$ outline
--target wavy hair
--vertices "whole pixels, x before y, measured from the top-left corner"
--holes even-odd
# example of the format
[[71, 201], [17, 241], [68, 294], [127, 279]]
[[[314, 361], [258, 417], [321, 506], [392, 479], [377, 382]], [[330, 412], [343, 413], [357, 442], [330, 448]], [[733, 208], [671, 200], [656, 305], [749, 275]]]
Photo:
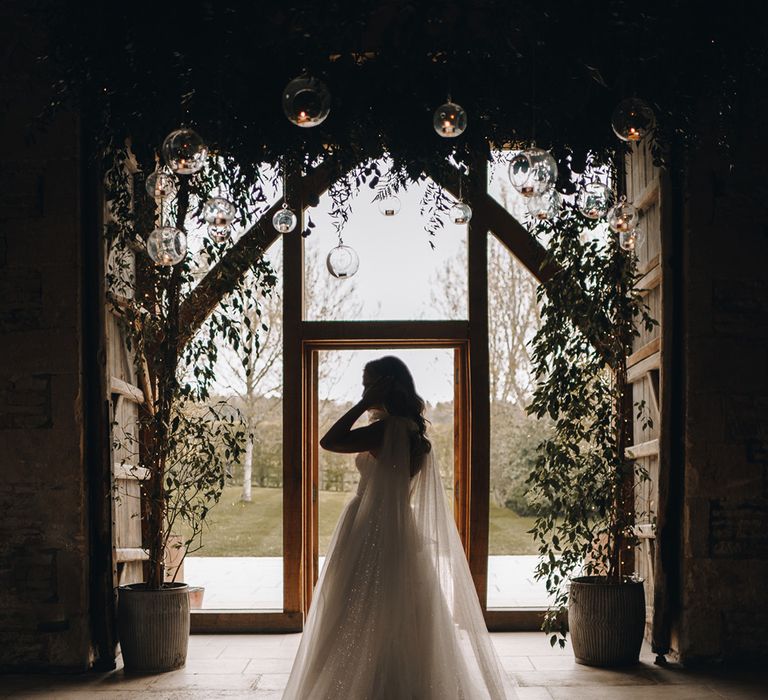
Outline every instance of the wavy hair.
[[413, 420], [418, 426], [418, 433], [411, 436], [411, 476], [415, 475], [421, 467], [421, 457], [431, 451], [432, 446], [426, 435], [427, 421], [424, 416], [425, 402], [416, 391], [414, 381], [410, 371], [402, 360], [394, 356], [384, 356], [366, 364], [365, 369], [376, 378], [391, 377], [392, 383], [389, 393], [383, 402], [388, 414], [407, 417]]

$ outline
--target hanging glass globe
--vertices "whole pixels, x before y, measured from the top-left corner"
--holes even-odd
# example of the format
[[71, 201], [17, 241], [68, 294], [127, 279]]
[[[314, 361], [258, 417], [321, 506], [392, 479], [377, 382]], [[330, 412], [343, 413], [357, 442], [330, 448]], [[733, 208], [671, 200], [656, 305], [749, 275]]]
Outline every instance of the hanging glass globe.
[[289, 121], [298, 126], [307, 128], [319, 125], [326, 119], [330, 111], [331, 98], [329, 90], [323, 82], [311, 76], [300, 76], [290, 81], [284, 90], [282, 102], [284, 112]]
[[157, 265], [171, 266], [183, 261], [187, 251], [187, 240], [184, 232], [176, 228], [168, 226], [160, 227], [154, 229], [147, 239], [146, 244], [146, 249], [149, 256]]
[[618, 233], [619, 246], [626, 251], [634, 251], [643, 243], [645, 236], [644, 232], [640, 229], [636, 228], [630, 231], [623, 231]]
[[210, 223], [207, 229], [209, 237], [216, 243], [222, 244], [228, 241], [231, 235], [231, 224], [214, 225]]
[[202, 139], [193, 129], [182, 128], [172, 131], [165, 139], [162, 146], [162, 153], [167, 165], [174, 173], [188, 175], [194, 174], [203, 168], [207, 158], [208, 150]]
[[612, 230], [617, 233], [632, 231], [636, 228], [639, 218], [639, 214], [637, 210], [633, 205], [628, 203], [623, 198], [620, 202], [609, 210], [606, 217], [607, 223]]
[[156, 200], [161, 199], [175, 195], [177, 191], [177, 186], [176, 179], [172, 174], [168, 173], [161, 169], [157, 169], [147, 177], [145, 184], [146, 190], [150, 197]]
[[579, 192], [577, 196], [577, 206], [582, 215], [590, 219], [595, 220], [599, 219], [606, 214], [610, 206], [612, 195], [610, 188], [600, 182], [594, 181], [586, 184]]
[[560, 212], [562, 201], [562, 196], [555, 190], [553, 189], [542, 195], [528, 198], [527, 203], [528, 213], [535, 219], [542, 221], [550, 221], [556, 219]]
[[510, 162], [508, 169], [508, 175], [510, 182], [518, 193], [522, 193], [530, 174], [531, 167], [531, 163], [525, 151], [521, 151], [514, 156]]
[[447, 138], [454, 138], [459, 136], [466, 130], [467, 124], [467, 112], [459, 105], [450, 101], [437, 108], [434, 114], [433, 121], [433, 125], [436, 132], [441, 136]]
[[522, 195], [526, 197], [540, 196], [552, 188], [557, 178], [557, 165], [553, 156], [546, 150], [534, 147], [526, 150], [516, 155], [509, 164], [509, 179], [514, 188]]
[[272, 220], [273, 225], [276, 230], [281, 233], [290, 233], [296, 228], [297, 222], [297, 218], [294, 212], [284, 203], [281, 209], [276, 212]]
[[234, 204], [228, 200], [219, 196], [208, 198], [203, 208], [203, 217], [206, 222], [213, 226], [220, 227], [229, 226], [236, 215], [236, 209]]
[[400, 211], [401, 205], [400, 199], [396, 196], [392, 196], [379, 200], [378, 207], [381, 214], [385, 216], [395, 216]]
[[329, 273], [333, 276], [340, 279], [348, 278], [354, 276], [358, 270], [359, 266], [359, 259], [358, 255], [354, 249], [343, 244], [339, 244], [329, 252], [326, 262]]
[[634, 230], [630, 231], [623, 231], [619, 233], [619, 245], [623, 250], [628, 251], [634, 251], [636, 247], [637, 242], [637, 238], [636, 234]]
[[463, 202], [457, 202], [451, 209], [449, 213], [450, 220], [455, 224], [461, 225], [466, 224], [472, 219], [472, 210], [470, 206]]
[[612, 127], [619, 139], [630, 142], [637, 142], [643, 139], [655, 126], [655, 115], [648, 103], [638, 98], [629, 98], [620, 102], [614, 110], [611, 121]]

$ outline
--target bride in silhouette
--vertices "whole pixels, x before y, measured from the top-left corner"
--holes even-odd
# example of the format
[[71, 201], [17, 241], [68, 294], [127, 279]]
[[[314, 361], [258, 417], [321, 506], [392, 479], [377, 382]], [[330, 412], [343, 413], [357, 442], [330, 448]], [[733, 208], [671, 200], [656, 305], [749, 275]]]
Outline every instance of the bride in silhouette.
[[[335, 528], [314, 595], [283, 700], [494, 700], [514, 697], [488, 633], [464, 553], [426, 433], [425, 402], [417, 395], [410, 371], [399, 358], [388, 356], [368, 363], [363, 371], [363, 398], [330, 428], [319, 444], [328, 451], [357, 454], [356, 465], [361, 475], [356, 495], [346, 505]], [[372, 419], [368, 426], [353, 429], [353, 424], [368, 410]]]

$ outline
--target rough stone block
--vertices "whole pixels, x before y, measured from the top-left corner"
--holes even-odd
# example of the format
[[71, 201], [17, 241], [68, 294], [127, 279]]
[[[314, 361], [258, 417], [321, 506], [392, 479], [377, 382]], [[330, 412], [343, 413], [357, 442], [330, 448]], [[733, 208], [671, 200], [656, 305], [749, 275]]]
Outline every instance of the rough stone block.
[[0, 429], [36, 429], [52, 427], [51, 374], [39, 374], [28, 376], [15, 376], [0, 378]]
[[746, 500], [723, 500], [712, 500], [709, 511], [709, 546], [710, 556], [718, 558], [747, 559], [768, 559], [768, 501], [762, 499]]
[[43, 315], [43, 291], [41, 271], [37, 269], [21, 268], [5, 268], [0, 278], [0, 334], [36, 329], [41, 326]]
[[713, 285], [713, 326], [716, 333], [751, 337], [768, 335], [768, 283], [763, 279], [728, 278], [730, 279], [715, 279]]

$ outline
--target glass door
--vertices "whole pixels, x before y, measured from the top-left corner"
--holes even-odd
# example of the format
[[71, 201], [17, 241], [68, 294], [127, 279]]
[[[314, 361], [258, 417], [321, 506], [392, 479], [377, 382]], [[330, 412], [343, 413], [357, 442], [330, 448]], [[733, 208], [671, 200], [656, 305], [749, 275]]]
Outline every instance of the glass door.
[[[342, 512], [356, 491], [359, 478], [354, 455], [331, 453], [318, 448], [318, 441], [331, 425], [360, 398], [362, 391], [362, 372], [366, 363], [383, 355], [396, 355], [406, 363], [413, 375], [417, 390], [426, 403], [425, 416], [429, 422], [427, 434], [432, 443], [446, 492], [454, 508], [454, 514], [461, 533], [466, 534], [466, 483], [467, 477], [466, 440], [468, 416], [463, 398], [465, 383], [462, 378], [466, 375], [466, 353], [462, 347], [346, 347], [342, 344], [309, 347], [307, 351], [308, 383], [311, 388], [308, 394], [307, 416], [311, 421], [312, 444], [306, 445], [307, 463], [306, 483], [311, 484], [309, 528], [306, 557], [307, 566], [306, 592], [310, 596], [324, 563], [331, 537]], [[357, 425], [366, 425], [369, 417], [364, 413]]]

